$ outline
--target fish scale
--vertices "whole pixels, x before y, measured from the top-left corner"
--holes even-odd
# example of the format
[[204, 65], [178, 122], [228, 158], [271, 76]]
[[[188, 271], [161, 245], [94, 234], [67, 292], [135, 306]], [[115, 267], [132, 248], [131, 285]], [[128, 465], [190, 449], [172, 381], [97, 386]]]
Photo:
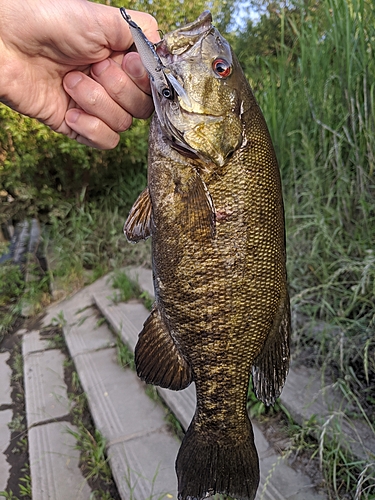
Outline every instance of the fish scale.
[[151, 82], [156, 111], [150, 130], [148, 172], [148, 187], [140, 196], [131, 210], [124, 229], [129, 242], [152, 236], [152, 256], [156, 303], [139, 336], [135, 357], [138, 375], [147, 382], [176, 390], [186, 388], [193, 380], [196, 385], [197, 401], [196, 412], [183, 440], [176, 462], [179, 500], [202, 499], [217, 492], [242, 500], [254, 500], [259, 482], [259, 468], [253, 433], [246, 407], [249, 379], [252, 372], [255, 393], [266, 404], [273, 404], [284, 384], [289, 362], [290, 315], [285, 265], [284, 217], [280, 178], [277, 161], [265, 121], [239, 64], [228, 43], [211, 24], [211, 15], [206, 11], [195, 21], [167, 35], [154, 47], [167, 76], [172, 75], [183, 97], [176, 92], [167, 100]]

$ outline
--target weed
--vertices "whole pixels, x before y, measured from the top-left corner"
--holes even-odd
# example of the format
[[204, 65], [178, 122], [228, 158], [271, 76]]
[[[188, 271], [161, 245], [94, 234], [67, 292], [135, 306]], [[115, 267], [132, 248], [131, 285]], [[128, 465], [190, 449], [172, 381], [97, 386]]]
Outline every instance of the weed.
[[28, 465], [26, 468], [22, 469], [22, 472], [24, 472], [24, 476], [20, 478], [19, 489], [21, 498], [22, 497], [26, 497], [31, 498], [32, 495], [31, 480], [29, 469]]
[[145, 392], [146, 394], [151, 400], [159, 402], [161, 401], [160, 397], [157, 391], [157, 389], [155, 385], [147, 384], [145, 388]]
[[103, 318], [98, 319], [96, 323], [96, 328], [98, 328], [106, 322], [106, 318], [105, 317], [101, 317]]
[[113, 498], [110, 493], [102, 491], [103, 490], [94, 490], [96, 491], [92, 491], [90, 495], [89, 500], [113, 500]]
[[148, 292], [144, 291], [139, 295], [139, 297], [142, 301], [145, 307], [150, 311], [151, 311], [154, 301], [154, 299], [150, 296]]
[[51, 349], [63, 349], [65, 346], [65, 341], [62, 333], [60, 330], [60, 332], [53, 335], [53, 337], [48, 339], [48, 347]]
[[74, 391], [79, 391], [81, 388], [78, 373], [74, 371], [72, 375], [72, 387]]
[[8, 427], [11, 431], [12, 432], [22, 433], [26, 428], [26, 427], [23, 420], [24, 420], [22, 415], [17, 415], [19, 416], [14, 417], [11, 422], [8, 423]]
[[120, 301], [127, 301], [132, 298], [136, 298], [141, 295], [141, 291], [138, 284], [131, 280], [125, 273], [121, 271], [122, 272], [115, 272], [113, 277], [112, 284], [113, 288], [117, 289], [120, 293]]
[[136, 471], [130, 468], [128, 464], [126, 474], [124, 475], [124, 479], [127, 485], [128, 489], [129, 500], [135, 500], [135, 496], [134, 492], [138, 482], [141, 479], [145, 481], [146, 479], [150, 484], [150, 495], [147, 496], [145, 500], [162, 500], [174, 498], [170, 493], [164, 493], [157, 495], [153, 493], [155, 482], [159, 472], [159, 466], [156, 467], [154, 475], [151, 480], [147, 479], [140, 474]]
[[65, 317], [64, 318], [64, 313], [65, 312], [61, 311], [56, 315], [58, 316], [53, 317], [51, 321], [51, 325], [61, 328], [63, 328], [66, 324], [67, 323]]
[[77, 324], [77, 326], [81, 326], [89, 317], [90, 316], [82, 316], [79, 320]]
[[18, 500], [16, 496], [15, 496], [11, 490], [9, 492], [5, 491], [0, 491], [0, 498], [3, 498], [7, 500]]
[[116, 344], [117, 358], [118, 364], [124, 368], [130, 368], [131, 370], [135, 370], [135, 366], [134, 355], [130, 348], [119, 338], [121, 337], [117, 337]]
[[25, 289], [25, 285], [22, 272], [19, 266], [7, 262], [0, 265], [0, 334], [0, 338], [9, 331], [17, 318], [20, 315], [22, 307], [21, 300]]
[[96, 428], [92, 434], [86, 429], [81, 426], [79, 432], [76, 432], [71, 429], [67, 429], [67, 432], [75, 438], [77, 442], [76, 447], [81, 453], [85, 475], [89, 479], [100, 479], [107, 483], [112, 480], [111, 472], [105, 452], [106, 448], [106, 444], [105, 440], [99, 431]]
[[19, 440], [18, 441], [15, 447], [12, 449], [12, 453], [19, 454], [26, 453], [28, 449], [28, 440], [27, 435]]
[[23, 357], [21, 352], [20, 351], [20, 346], [16, 346], [17, 351], [14, 356], [13, 360], [12, 369], [12, 379], [15, 383], [16, 382], [20, 381], [23, 377]]

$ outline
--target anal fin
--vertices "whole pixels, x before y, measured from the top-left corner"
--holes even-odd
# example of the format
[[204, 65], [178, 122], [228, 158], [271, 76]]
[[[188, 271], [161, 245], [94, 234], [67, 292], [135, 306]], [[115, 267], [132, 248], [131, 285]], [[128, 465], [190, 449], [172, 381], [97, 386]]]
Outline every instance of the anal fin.
[[180, 390], [186, 388], [192, 381], [192, 374], [190, 366], [181, 354], [171, 336], [167, 327], [163, 321], [157, 308], [154, 308], [145, 323], [143, 329], [139, 335], [138, 342], [135, 349], [135, 361], [138, 376], [147, 383], [174, 390]]
[[257, 398], [267, 405], [273, 405], [281, 393], [289, 370], [290, 350], [290, 306], [288, 292], [282, 304], [280, 312], [268, 337], [261, 352], [255, 360], [252, 369], [254, 391]]
[[148, 187], [139, 196], [131, 209], [124, 226], [124, 232], [128, 241], [136, 243], [137, 242], [146, 239], [151, 236], [151, 216], [152, 208], [150, 196]]

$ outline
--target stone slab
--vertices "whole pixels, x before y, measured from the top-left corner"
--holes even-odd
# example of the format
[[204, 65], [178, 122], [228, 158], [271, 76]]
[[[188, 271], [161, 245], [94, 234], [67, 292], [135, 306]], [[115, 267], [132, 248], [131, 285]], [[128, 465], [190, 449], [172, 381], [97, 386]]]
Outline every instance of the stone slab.
[[[325, 425], [327, 436], [333, 436], [337, 439], [341, 439], [341, 444], [355, 455], [358, 459], [368, 461], [375, 454], [375, 435], [368, 424], [361, 419], [355, 420], [355, 428], [346, 417], [344, 411], [349, 403], [340, 391], [329, 381], [322, 382], [320, 373], [315, 370], [301, 366], [290, 369], [285, 386], [281, 395], [281, 401], [293, 418], [299, 425], [303, 426], [305, 422], [312, 418], [316, 419], [317, 423], [321, 426]], [[338, 436], [336, 429], [341, 429]]]
[[49, 326], [53, 321], [56, 318], [62, 313], [65, 320], [69, 324], [74, 322], [76, 313], [84, 308], [92, 306], [92, 294], [99, 291], [109, 283], [112, 281], [112, 275], [110, 272], [108, 275], [104, 276], [66, 299], [47, 308], [46, 313], [42, 320], [43, 326]]
[[10, 367], [7, 363], [10, 356], [10, 352], [4, 352], [0, 354], [0, 382], [1, 380], [0, 387], [0, 405], [7, 405], [12, 403], [11, 392], [11, 378], [12, 372]]
[[152, 270], [141, 267], [128, 267], [124, 269], [124, 270], [128, 277], [132, 280], [138, 283], [142, 290], [146, 291], [150, 296], [150, 297], [154, 297], [154, 288], [152, 274]]
[[119, 334], [123, 342], [126, 343], [133, 351], [138, 340], [138, 336], [142, 329], [143, 325], [150, 313], [141, 302], [133, 300], [128, 302], [115, 303], [109, 298], [109, 294], [105, 291], [100, 291], [102, 292], [93, 294], [93, 298], [97, 306], [109, 323], [115, 332]]
[[74, 360], [82, 386], [88, 398], [91, 413], [97, 429], [104, 435], [109, 443], [118, 442], [159, 429], [165, 425], [164, 419], [165, 413], [160, 405], [150, 399], [144, 392], [145, 386], [129, 368], [125, 370], [116, 363], [116, 349], [105, 349], [76, 356]]
[[50, 344], [48, 340], [41, 338], [39, 330], [33, 330], [24, 334], [22, 340], [22, 344], [23, 356], [40, 351], [48, 349]]
[[273, 449], [264, 449], [259, 442], [263, 438], [260, 431], [254, 426], [255, 441], [258, 450], [261, 473], [260, 482], [256, 498], [256, 500], [327, 500], [327, 496], [323, 493], [318, 493], [315, 488], [309, 477], [289, 466], [286, 459], [281, 456], [276, 454]]
[[8, 425], [12, 420], [13, 412], [12, 410], [4, 410], [0, 412], [0, 491], [5, 491], [8, 483], [10, 469], [10, 465], [7, 461], [7, 458], [5, 452], [8, 447], [10, 443], [11, 436], [11, 432]]
[[122, 499], [146, 500], [145, 499], [177, 498], [177, 484], [174, 465], [175, 460], [180, 444], [174, 436], [164, 428], [158, 431], [110, 446], [108, 452], [112, 472]]
[[69, 413], [70, 405], [67, 393], [67, 388], [64, 381], [63, 364], [65, 357], [59, 350], [49, 350], [45, 351], [32, 353], [24, 356], [24, 377], [26, 409], [28, 426], [30, 427], [35, 424], [62, 417]]
[[186, 431], [195, 413], [196, 401], [196, 393], [195, 384], [193, 383], [187, 388], [180, 391], [172, 391], [168, 389], [164, 389], [159, 387], [156, 387], [158, 393], [166, 404], [168, 406]]
[[97, 325], [99, 319], [97, 309], [90, 307], [76, 314], [76, 322], [70, 326], [64, 329], [65, 340], [68, 345], [71, 356], [74, 357], [81, 354], [101, 349], [107, 348], [114, 345], [115, 339], [113, 335], [106, 324]]
[[70, 500], [73, 498], [76, 500], [90, 500], [91, 490], [81, 473], [79, 467], [79, 451], [74, 448], [76, 444], [75, 437], [68, 433], [67, 429], [78, 431], [75, 427], [65, 422], [55, 422], [48, 424], [37, 426], [29, 430], [29, 450], [30, 468], [32, 480], [32, 498], [39, 500]]

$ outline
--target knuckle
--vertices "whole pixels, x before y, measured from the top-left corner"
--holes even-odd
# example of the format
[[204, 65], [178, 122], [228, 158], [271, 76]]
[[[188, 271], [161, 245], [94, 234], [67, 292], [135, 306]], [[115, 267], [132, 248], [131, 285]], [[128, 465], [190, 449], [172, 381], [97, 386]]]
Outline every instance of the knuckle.
[[98, 105], [102, 100], [101, 92], [99, 88], [95, 87], [93, 88], [92, 88], [90, 92], [86, 95], [87, 105], [91, 107], [97, 107]]
[[122, 132], [127, 130], [128, 129], [129, 129], [132, 124], [132, 116], [126, 113], [119, 121], [117, 129], [118, 132]]

